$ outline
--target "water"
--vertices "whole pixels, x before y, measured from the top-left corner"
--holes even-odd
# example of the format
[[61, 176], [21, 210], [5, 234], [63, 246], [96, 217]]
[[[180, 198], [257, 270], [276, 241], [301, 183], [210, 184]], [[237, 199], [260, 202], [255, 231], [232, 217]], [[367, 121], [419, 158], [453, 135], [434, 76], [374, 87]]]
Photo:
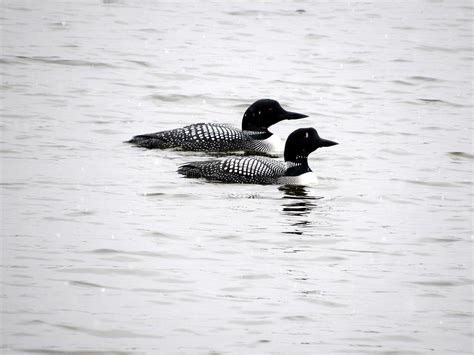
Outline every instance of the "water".
[[[452, 354], [473, 353], [473, 230], [472, 223], [473, 9], [471, 1], [423, 1], [398, 3], [316, 2], [202, 2], [104, 1], [46, 2], [2, 1], [1, 174], [2, 193], [1, 352], [7, 354], [52, 353], [83, 354], [345, 354]], [[246, 106], [263, 96], [279, 100], [285, 108], [310, 115], [306, 120], [281, 122], [271, 129], [283, 137], [298, 127], [315, 126], [322, 136], [341, 143], [310, 155], [310, 165], [320, 178], [320, 186], [295, 188], [214, 184], [177, 177], [176, 168], [181, 163], [206, 157], [199, 153], [143, 150], [121, 143], [135, 134], [163, 130], [203, 121], [239, 124]]]

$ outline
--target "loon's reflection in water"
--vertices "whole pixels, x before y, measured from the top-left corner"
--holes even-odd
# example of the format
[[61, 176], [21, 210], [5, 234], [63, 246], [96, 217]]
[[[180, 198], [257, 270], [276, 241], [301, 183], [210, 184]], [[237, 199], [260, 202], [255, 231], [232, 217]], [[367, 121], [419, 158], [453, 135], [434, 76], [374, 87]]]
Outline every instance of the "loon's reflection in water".
[[278, 188], [283, 192], [282, 201], [283, 199], [282, 207], [283, 207], [282, 211], [284, 215], [295, 217], [302, 217], [292, 220], [289, 224], [290, 226], [295, 227], [293, 231], [285, 231], [282, 233], [302, 235], [304, 229], [312, 225], [312, 221], [308, 217], [311, 211], [317, 206], [316, 201], [322, 199], [323, 197], [308, 194], [308, 190], [305, 186], [285, 185]]

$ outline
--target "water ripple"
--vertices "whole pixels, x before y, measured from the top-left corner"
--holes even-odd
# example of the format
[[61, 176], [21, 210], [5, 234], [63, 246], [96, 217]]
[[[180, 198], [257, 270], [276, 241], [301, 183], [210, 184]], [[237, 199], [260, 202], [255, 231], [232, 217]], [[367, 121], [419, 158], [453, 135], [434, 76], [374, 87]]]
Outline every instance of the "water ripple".
[[105, 255], [113, 255], [122, 254], [139, 256], [143, 256], [155, 258], [178, 259], [182, 258], [184, 257], [176, 254], [166, 253], [161, 253], [145, 251], [129, 251], [113, 249], [96, 249], [91, 251], [85, 252], [86, 253], [98, 254]]
[[449, 152], [447, 153], [452, 159], [457, 160], [463, 159], [467, 159], [471, 160], [474, 159], [474, 155], [472, 154], [467, 153], [463, 152]]
[[438, 99], [434, 99], [422, 98], [418, 99], [418, 100], [428, 104], [442, 104], [453, 107], [470, 107], [470, 105], [458, 104], [460, 103], [454, 103], [449, 101]]
[[472, 280], [471, 282], [466, 282], [450, 280], [445, 280], [439, 279], [441, 280], [425, 281], [414, 281], [410, 283], [422, 286], [447, 287], [449, 287], [460, 286], [468, 284], [472, 284]]
[[433, 187], [444, 187], [457, 188], [461, 187], [458, 184], [450, 182], [429, 181], [415, 180], [393, 178], [390, 180], [394, 181], [398, 181], [405, 182], [412, 184], [428, 186]]
[[408, 79], [423, 82], [443, 82], [443, 80], [437, 78], [425, 76], [412, 76]]
[[86, 328], [77, 326], [73, 326], [64, 324], [50, 324], [56, 327], [71, 331], [76, 332], [82, 333], [98, 337], [105, 338], [150, 338], [157, 339], [163, 337], [156, 334], [151, 335], [135, 333], [134, 332], [120, 329], [115, 329], [103, 330]]
[[61, 350], [53, 349], [45, 349], [23, 348], [14, 349], [25, 353], [42, 354], [51, 354], [74, 355], [130, 355], [134, 355], [145, 354], [141, 352], [118, 351], [116, 350], [73, 350], [65, 348]]
[[58, 57], [53, 56], [49, 57], [31, 56], [14, 56], [21, 61], [53, 64], [71, 66], [77, 66], [96, 67], [115, 68], [117, 67], [108, 63], [100, 62], [96, 62], [83, 60], [69, 59], [61, 59]]

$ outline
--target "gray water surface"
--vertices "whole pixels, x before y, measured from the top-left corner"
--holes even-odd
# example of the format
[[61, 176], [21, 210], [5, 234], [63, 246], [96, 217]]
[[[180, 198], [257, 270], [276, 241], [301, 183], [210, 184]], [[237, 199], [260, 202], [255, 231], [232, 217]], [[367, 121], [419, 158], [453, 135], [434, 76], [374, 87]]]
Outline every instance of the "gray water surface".
[[[353, 2], [276, 2], [244, 1], [233, 2], [77, 1], [72, 2], [8, 0], [1, 3], [1, 234], [1, 352], [7, 354], [53, 353], [85, 354], [473, 354], [473, 124], [473, 7], [471, 1]], [[178, 177], [176, 167], [184, 162], [209, 158], [203, 153], [144, 150], [121, 143], [134, 135], [205, 121], [239, 125], [247, 105], [262, 97], [278, 99], [285, 108], [311, 115], [303, 120], [279, 123], [271, 129], [283, 137], [298, 127], [315, 127], [323, 137], [340, 142], [338, 146], [319, 150], [310, 156], [310, 165], [320, 178], [319, 186], [292, 188], [275, 186], [223, 185]]]

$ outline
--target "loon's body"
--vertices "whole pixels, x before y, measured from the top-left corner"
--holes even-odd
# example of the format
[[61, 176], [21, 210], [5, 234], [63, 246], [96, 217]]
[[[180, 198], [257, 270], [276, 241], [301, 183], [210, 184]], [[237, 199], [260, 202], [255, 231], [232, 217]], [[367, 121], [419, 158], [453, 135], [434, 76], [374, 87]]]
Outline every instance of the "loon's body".
[[271, 154], [283, 152], [284, 144], [282, 140], [268, 131], [268, 127], [282, 120], [308, 117], [303, 114], [285, 111], [276, 100], [263, 99], [257, 101], [246, 110], [242, 120], [242, 130], [238, 129], [226, 124], [208, 123], [198, 123], [171, 130], [135, 136], [127, 142], [150, 149], [159, 149], [176, 148], [189, 151], [228, 152], [243, 151], [249, 153], [262, 153]]
[[284, 154], [285, 158], [285, 162], [265, 157], [231, 157], [220, 160], [213, 160], [198, 162], [193, 162], [183, 165], [178, 169], [178, 173], [191, 178], [205, 178], [209, 180], [230, 183], [278, 184], [299, 185], [303, 185], [317, 183], [317, 178], [308, 166], [307, 158], [309, 154], [318, 148], [335, 145], [338, 143], [320, 138], [316, 130], [312, 128], [305, 128], [299, 129], [290, 134], [286, 142]]

